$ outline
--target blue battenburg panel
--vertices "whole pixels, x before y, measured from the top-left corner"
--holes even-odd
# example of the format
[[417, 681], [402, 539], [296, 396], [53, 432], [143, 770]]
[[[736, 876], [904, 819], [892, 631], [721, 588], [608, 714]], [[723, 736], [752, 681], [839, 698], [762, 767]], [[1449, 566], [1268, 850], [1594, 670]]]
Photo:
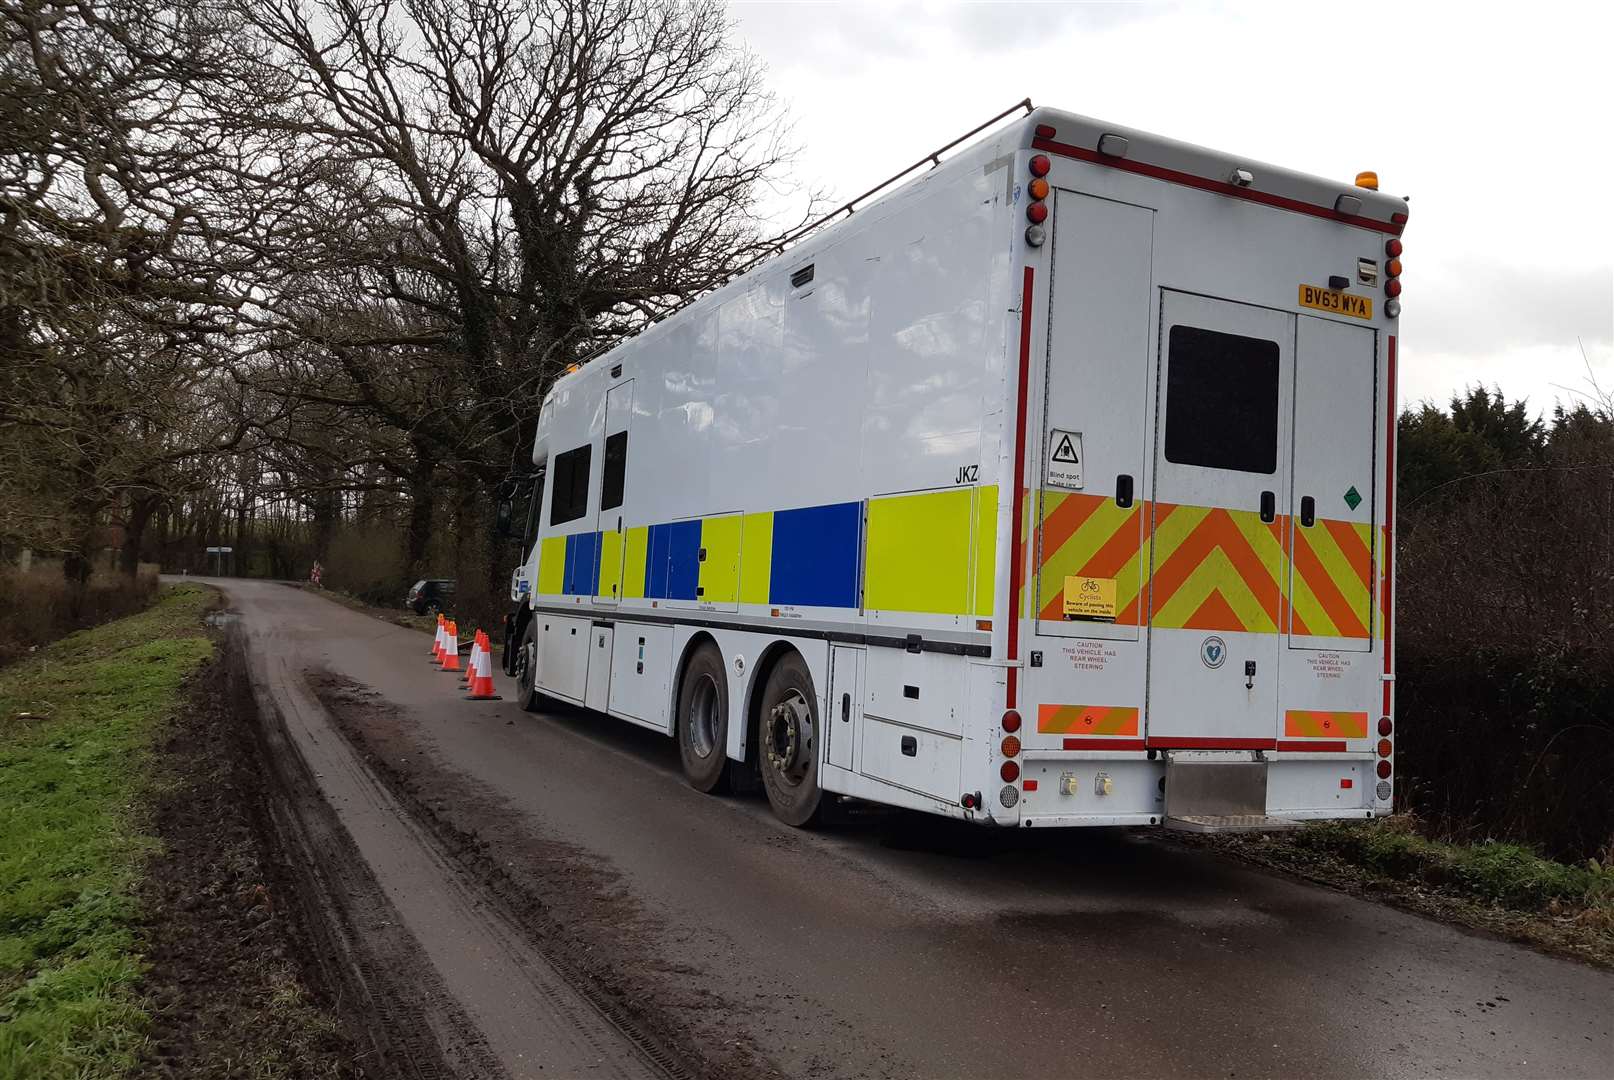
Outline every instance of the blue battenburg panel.
[[566, 538], [566, 553], [563, 586], [563, 593], [578, 595], [595, 595], [598, 576], [598, 564], [600, 545], [600, 532], [570, 534]]
[[699, 519], [652, 526], [647, 547], [646, 596], [659, 599], [695, 599], [698, 578], [701, 525]]
[[858, 557], [863, 504], [852, 502], [774, 512], [769, 597], [770, 603], [832, 607], [856, 607], [858, 603]]

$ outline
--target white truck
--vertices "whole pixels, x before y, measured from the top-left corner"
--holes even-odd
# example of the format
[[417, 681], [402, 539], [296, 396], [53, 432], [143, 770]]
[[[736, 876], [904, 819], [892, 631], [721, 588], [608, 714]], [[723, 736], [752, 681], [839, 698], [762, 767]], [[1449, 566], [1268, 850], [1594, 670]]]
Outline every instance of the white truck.
[[529, 709], [554, 698], [673, 736], [690, 784], [709, 792], [754, 768], [778, 817], [805, 826], [834, 799], [862, 800], [1003, 826], [1162, 825], [1211, 830], [1389, 813], [1394, 742], [1391, 641], [1396, 349], [1405, 200], [1380, 193], [1372, 173], [1345, 184], [1039, 107], [559, 379], [542, 403], [532, 461], [541, 468], [525, 563], [514, 573], [505, 663]]

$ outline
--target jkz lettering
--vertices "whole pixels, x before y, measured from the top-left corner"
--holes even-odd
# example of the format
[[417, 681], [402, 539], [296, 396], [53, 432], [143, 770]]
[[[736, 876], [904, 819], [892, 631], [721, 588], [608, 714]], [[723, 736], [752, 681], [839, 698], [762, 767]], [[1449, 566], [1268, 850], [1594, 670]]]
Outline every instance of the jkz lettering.
[[979, 466], [975, 465], [961, 466], [958, 470], [954, 484], [969, 484], [977, 482]]

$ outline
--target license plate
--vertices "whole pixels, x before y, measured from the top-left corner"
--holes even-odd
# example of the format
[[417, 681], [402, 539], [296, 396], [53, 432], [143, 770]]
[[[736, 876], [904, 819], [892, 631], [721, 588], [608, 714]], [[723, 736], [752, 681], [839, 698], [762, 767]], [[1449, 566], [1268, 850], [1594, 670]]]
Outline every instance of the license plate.
[[1311, 285], [1301, 284], [1299, 288], [1299, 304], [1306, 307], [1365, 320], [1372, 319], [1372, 299]]

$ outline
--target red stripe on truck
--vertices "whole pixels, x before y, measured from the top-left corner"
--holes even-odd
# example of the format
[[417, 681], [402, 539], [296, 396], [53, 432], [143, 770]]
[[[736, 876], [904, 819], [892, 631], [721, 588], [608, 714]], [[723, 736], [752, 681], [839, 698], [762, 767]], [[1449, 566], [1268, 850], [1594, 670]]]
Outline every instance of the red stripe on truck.
[[1276, 750], [1276, 739], [1223, 738], [1219, 737], [1151, 737], [1146, 740], [1149, 749], [1217, 749], [1240, 750]]
[[1405, 225], [1338, 212], [1332, 208], [1308, 203], [1267, 192], [1237, 186], [1223, 180], [1213, 179], [1133, 160], [1102, 155], [1095, 151], [1049, 139], [1035, 138], [1032, 144], [1034, 148], [1063, 156], [1188, 186], [1218, 194], [1339, 222], [1358, 227], [1399, 236]]
[[[1019, 631], [1023, 613], [1020, 609], [1025, 554], [1022, 550], [1022, 526], [1025, 489], [1024, 466], [1026, 447], [1026, 420], [1031, 342], [1032, 295], [1034, 271], [1030, 265], [1023, 270], [1023, 284], [1020, 317], [1014, 487], [1010, 550], [1012, 554], [1009, 599], [1011, 610], [1008, 625], [1008, 660], [1018, 660]], [[1016, 708], [1018, 684], [1018, 668], [1010, 665], [1007, 672], [1007, 708]]]

